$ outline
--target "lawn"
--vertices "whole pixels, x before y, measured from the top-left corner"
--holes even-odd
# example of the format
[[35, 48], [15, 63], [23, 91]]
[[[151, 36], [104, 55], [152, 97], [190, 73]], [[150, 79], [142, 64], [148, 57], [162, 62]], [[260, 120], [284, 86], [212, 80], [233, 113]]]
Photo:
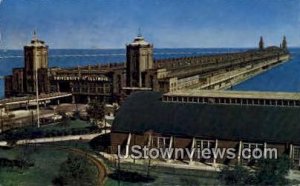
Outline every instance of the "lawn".
[[[0, 169], [0, 185], [3, 186], [17, 185], [20, 186], [29, 186], [52, 185], [52, 179], [56, 176], [59, 169], [60, 164], [67, 159], [68, 152], [52, 148], [42, 147], [29, 147], [31, 151], [30, 154], [30, 159], [32, 159], [34, 163], [34, 166], [24, 170], [17, 169], [7, 168]], [[23, 154], [24, 147], [16, 147], [9, 150], [0, 149], [0, 158], [16, 159]]]
[[[67, 159], [68, 152], [54, 148], [43, 146], [38, 146], [36, 147], [31, 147], [32, 149], [30, 157], [34, 160], [35, 165], [23, 171], [16, 169], [8, 169], [0, 170], [0, 186], [7, 186], [14, 185], [23, 186], [35, 186], [46, 185], [44, 186], [52, 185], [53, 178], [56, 177], [61, 163]], [[150, 170], [150, 176], [156, 179], [152, 182], [144, 183], [140, 182], [136, 183], [126, 182], [118, 182], [118, 181], [108, 177], [105, 186], [115, 186], [119, 185], [123, 186], [154, 185], [216, 185], [220, 184], [217, 179], [216, 173], [196, 170], [188, 170], [153, 166]], [[0, 158], [17, 159], [24, 152], [22, 147], [18, 146], [8, 150], [0, 149]], [[50, 144], [53, 145], [64, 146], [77, 148], [91, 152], [92, 150], [87, 142], [77, 141], [72, 141], [68, 142]], [[145, 175], [146, 165], [141, 165], [126, 163], [121, 165], [121, 169], [126, 171], [137, 172]], [[106, 163], [108, 167], [114, 169], [113, 163]]]
[[17, 146], [13, 148], [9, 149], [4, 149], [0, 148], [0, 158], [7, 158], [11, 160], [17, 159], [25, 153], [30, 153], [29, 157], [34, 161], [34, 166], [29, 168], [22, 171], [16, 168], [8, 168], [0, 169], [0, 186], [41, 186], [41, 185], [45, 186], [52, 185], [52, 180], [57, 176], [59, 168], [62, 162], [66, 160], [69, 153], [65, 150], [63, 150], [59, 147], [64, 147], [75, 148], [87, 151], [88, 152], [92, 152], [88, 142], [80, 141], [68, 141], [64, 142], [54, 143], [48, 144], [51, 146], [44, 145], [40, 146], [36, 146], [32, 145], [28, 147], [21, 146]]
[[60, 129], [62, 128], [71, 129], [84, 128], [92, 126], [90, 122], [85, 121], [77, 119], [75, 120], [70, 120], [52, 124], [44, 125], [41, 126], [41, 129], [44, 130]]

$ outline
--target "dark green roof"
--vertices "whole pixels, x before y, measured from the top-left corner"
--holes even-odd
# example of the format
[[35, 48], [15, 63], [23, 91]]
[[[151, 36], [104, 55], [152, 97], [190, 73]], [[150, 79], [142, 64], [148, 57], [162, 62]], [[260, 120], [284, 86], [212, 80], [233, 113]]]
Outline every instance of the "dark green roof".
[[112, 126], [112, 131], [117, 132], [143, 133], [150, 130], [167, 135], [212, 138], [228, 140], [259, 141], [263, 142], [288, 143], [300, 144], [300, 108], [292, 107], [253, 106], [225, 105], [202, 104], [192, 103], [167, 103], [161, 101], [161, 94], [156, 92], [137, 92], [128, 97], [121, 107]]

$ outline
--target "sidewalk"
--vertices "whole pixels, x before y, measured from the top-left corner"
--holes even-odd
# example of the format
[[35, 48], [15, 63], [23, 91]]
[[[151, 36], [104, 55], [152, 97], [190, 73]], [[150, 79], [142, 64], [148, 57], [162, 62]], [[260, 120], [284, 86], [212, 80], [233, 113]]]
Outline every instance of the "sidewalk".
[[[151, 166], [157, 166], [173, 168], [184, 169], [201, 170], [210, 171], [219, 172], [221, 167], [223, 167], [223, 165], [217, 164], [214, 166], [206, 164], [199, 162], [193, 161], [190, 165], [189, 163], [175, 160], [151, 160]], [[133, 163], [143, 165], [145, 164], [145, 160], [148, 160], [146, 159], [138, 159], [140, 160], [129, 158], [125, 158], [120, 160], [121, 163]], [[109, 154], [104, 152], [99, 152], [100, 155], [112, 162], [118, 161], [117, 155], [113, 154]]]
[[[100, 133], [90, 134], [78, 135], [62, 136], [45, 138], [27, 139], [20, 140], [16, 141], [16, 145], [30, 144], [39, 143], [49, 143], [63, 141], [81, 140], [90, 140], [100, 135], [104, 135], [105, 134], [110, 133], [110, 130], [106, 130], [106, 132], [104, 131]], [[0, 146], [9, 146], [9, 143], [6, 141], [0, 141]]]

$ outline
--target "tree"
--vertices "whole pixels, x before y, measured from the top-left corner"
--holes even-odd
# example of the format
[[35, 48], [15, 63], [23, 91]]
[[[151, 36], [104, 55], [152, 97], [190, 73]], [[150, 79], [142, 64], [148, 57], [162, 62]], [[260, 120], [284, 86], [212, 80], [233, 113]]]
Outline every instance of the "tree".
[[227, 185], [287, 185], [289, 181], [285, 178], [289, 171], [290, 167], [290, 161], [287, 156], [283, 156], [276, 159], [263, 159], [258, 162], [256, 169], [256, 171], [237, 165], [233, 168], [227, 167], [223, 168], [220, 173], [219, 177], [222, 182]]
[[78, 155], [70, 153], [68, 156], [67, 160], [61, 164], [59, 171], [59, 177], [55, 178], [52, 182], [56, 185], [63, 185], [82, 186], [92, 186], [97, 185], [98, 172], [97, 171], [96, 167], [89, 162], [85, 157]]
[[103, 120], [105, 116], [105, 104], [102, 102], [100, 102], [96, 100], [96, 101], [91, 102], [88, 106], [87, 109], [87, 114], [88, 114], [90, 119], [92, 122], [93, 123], [97, 125], [99, 122], [103, 121]]
[[253, 172], [250, 172], [250, 170], [242, 166], [238, 165], [237, 165], [232, 168], [228, 167], [227, 166], [222, 169], [220, 173], [219, 178], [222, 182], [223, 183], [227, 185], [252, 185], [257, 181]]
[[289, 159], [287, 156], [283, 156], [276, 159], [265, 159], [260, 161], [259, 164], [260, 169], [257, 172], [257, 178], [258, 182], [262, 185], [287, 185], [288, 183], [287, 179], [284, 177], [288, 174], [291, 164]]

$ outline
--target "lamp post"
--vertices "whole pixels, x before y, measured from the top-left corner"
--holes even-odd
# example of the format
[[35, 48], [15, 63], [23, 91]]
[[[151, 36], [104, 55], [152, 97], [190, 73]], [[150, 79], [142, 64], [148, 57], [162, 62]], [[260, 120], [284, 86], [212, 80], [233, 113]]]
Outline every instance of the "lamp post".
[[37, 61], [35, 61], [35, 78], [36, 94], [36, 100], [37, 108], [36, 106], [37, 120], [37, 125], [38, 129], [40, 127], [40, 123], [39, 110], [39, 98], [38, 83], [38, 78], [37, 65]]
[[3, 124], [4, 126], [3, 121], [3, 115], [2, 111], [3, 113], [3, 108], [1, 106], [0, 110], [1, 108], [0, 113], [1, 111], [1, 133], [5, 132], [4, 131], [4, 127]]
[[[39, 97], [38, 82], [38, 66], [37, 68], [38, 63], [37, 58], [37, 54], [35, 53], [34, 58], [35, 56], [35, 80], [36, 96], [36, 102], [37, 106], [36, 106], [37, 122], [37, 126], [39, 129], [40, 125], [39, 109]], [[34, 32], [34, 40], [38, 41], [37, 40], [37, 38], [35, 30]], [[34, 51], [36, 52], [38, 51]]]

